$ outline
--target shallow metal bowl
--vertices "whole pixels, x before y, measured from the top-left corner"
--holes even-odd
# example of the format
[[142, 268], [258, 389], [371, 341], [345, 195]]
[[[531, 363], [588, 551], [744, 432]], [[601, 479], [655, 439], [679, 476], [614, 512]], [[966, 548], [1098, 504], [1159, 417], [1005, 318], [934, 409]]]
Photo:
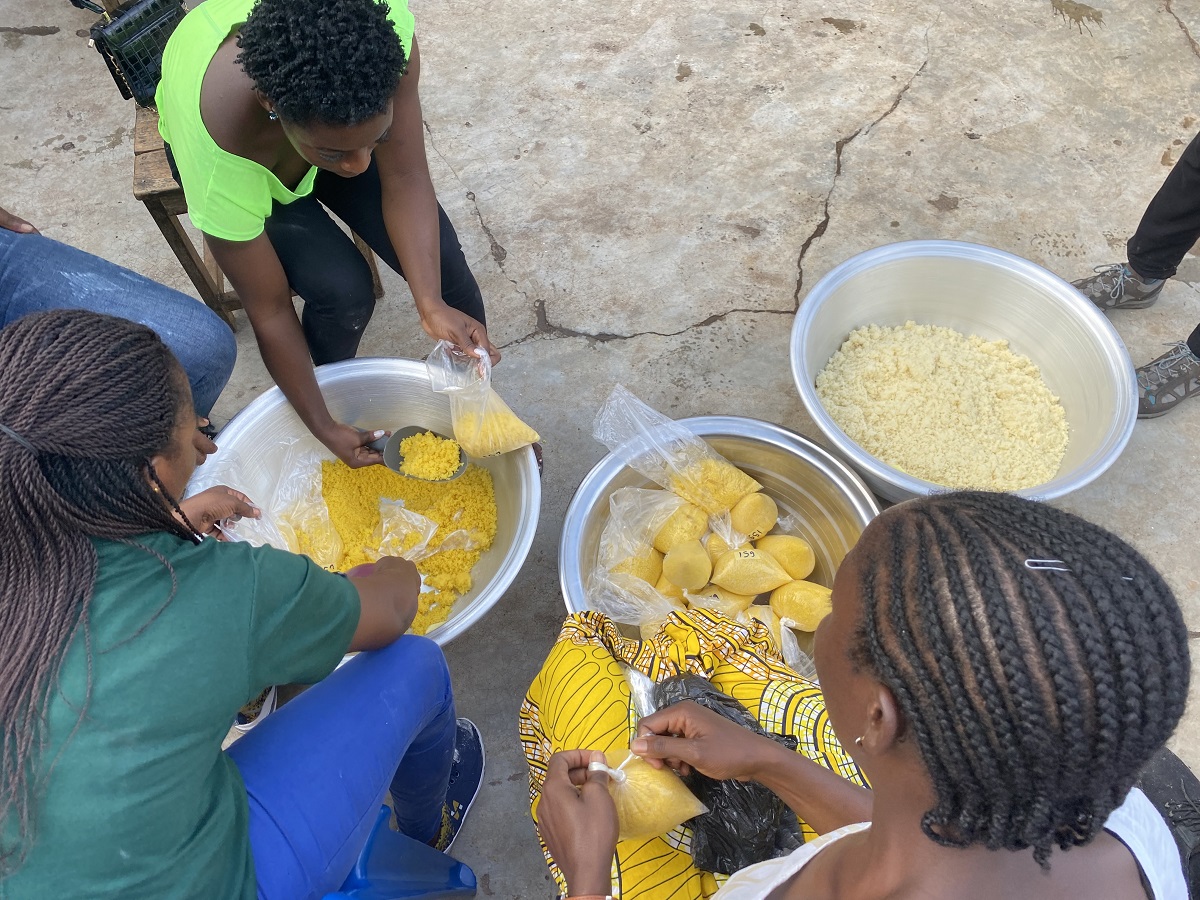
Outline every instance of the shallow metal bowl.
[[[707, 441], [719, 453], [762, 484], [763, 490], [779, 504], [780, 516], [793, 516], [799, 533], [813, 546], [817, 565], [810, 579], [830, 587], [838, 565], [879, 509], [869, 489], [851, 469], [816, 444], [777, 425], [742, 417], [708, 416], [681, 420], [681, 424]], [[657, 487], [609, 453], [587, 474], [574, 494], [566, 513], [559, 545], [560, 585], [569, 613], [589, 609], [586, 587], [596, 563], [601, 533], [608, 521], [610, 495], [621, 487]]]
[[1118, 458], [1133, 431], [1137, 410], [1137, 386], [1132, 362], [1119, 336], [1101, 312], [1066, 281], [1027, 260], [986, 246], [950, 241], [915, 241], [887, 245], [859, 254], [830, 271], [812, 289], [802, 303], [793, 325], [790, 352], [793, 375], [803, 404], [819, 429], [879, 495], [895, 502], [946, 488], [907, 474], [880, 461], [847, 436], [819, 402], [814, 379], [853, 329], [866, 325], [897, 326], [909, 321], [943, 326], [988, 339], [1007, 339], [1013, 352], [1029, 357], [1040, 369], [1048, 388], [1061, 399], [1069, 429], [1068, 448], [1057, 475], [1050, 481], [1015, 492], [1038, 500], [1061, 497], [1093, 481]]
[[[483, 554], [473, 571], [473, 588], [457, 600], [447, 621], [428, 635], [439, 644], [446, 644], [475, 624], [501, 597], [517, 575], [528, 554], [538, 523], [541, 499], [541, 484], [534, 452], [529, 447], [496, 457], [469, 460], [492, 471], [498, 517], [496, 537], [492, 548]], [[393, 429], [405, 425], [418, 425], [445, 434], [453, 434], [448, 395], [433, 393], [424, 363], [407, 359], [385, 358], [358, 358], [316, 368], [317, 381], [333, 418], [366, 429]], [[198, 473], [235, 461], [243, 483], [233, 485], [254, 498], [256, 486], [262, 494], [284, 460], [285, 442], [294, 438], [320, 449], [277, 386], [253, 400], [231, 420], [218, 437], [219, 450]]]

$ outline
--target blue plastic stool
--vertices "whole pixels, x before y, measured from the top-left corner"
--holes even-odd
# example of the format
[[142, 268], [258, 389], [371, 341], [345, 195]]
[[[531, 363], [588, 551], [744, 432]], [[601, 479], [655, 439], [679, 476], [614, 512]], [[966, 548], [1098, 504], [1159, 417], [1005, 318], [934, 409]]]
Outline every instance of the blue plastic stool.
[[407, 900], [411, 898], [425, 898], [429, 900], [446, 900], [476, 896], [476, 877], [469, 867], [423, 843], [392, 830], [389, 825], [391, 810], [386, 805], [381, 808], [379, 816], [353, 869], [338, 892], [326, 894], [323, 900]]

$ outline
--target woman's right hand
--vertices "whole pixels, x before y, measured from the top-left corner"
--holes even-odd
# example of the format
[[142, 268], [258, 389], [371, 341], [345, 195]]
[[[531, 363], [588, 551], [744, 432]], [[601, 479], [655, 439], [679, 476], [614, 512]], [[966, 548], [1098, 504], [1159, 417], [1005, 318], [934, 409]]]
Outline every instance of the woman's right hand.
[[716, 780], [736, 779], [742, 781], [755, 780], [779, 745], [691, 701], [683, 701], [640, 719], [639, 735], [631, 744], [631, 750], [657, 769], [665, 765], [685, 775], [692, 769]]
[[605, 772], [588, 770], [591, 761], [605, 762], [605, 755], [602, 751], [572, 750], [555, 753], [550, 757], [537, 810], [539, 833], [567, 881], [568, 895], [608, 895], [611, 890], [610, 871], [619, 831], [615, 804], [607, 788], [608, 777]]
[[351, 468], [356, 468], [383, 463], [383, 454], [366, 445], [386, 435], [385, 431], [367, 431], [340, 423], [334, 423], [331, 427], [315, 435], [326, 447]]

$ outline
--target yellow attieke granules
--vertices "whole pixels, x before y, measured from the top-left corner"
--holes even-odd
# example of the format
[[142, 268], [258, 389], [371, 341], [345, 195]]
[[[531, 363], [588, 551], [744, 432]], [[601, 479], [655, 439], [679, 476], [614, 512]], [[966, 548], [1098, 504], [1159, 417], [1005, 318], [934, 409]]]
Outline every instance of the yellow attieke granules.
[[494, 541], [497, 527], [497, 512], [491, 472], [481, 467], [470, 464], [459, 478], [446, 483], [431, 483], [401, 476], [380, 465], [351, 469], [342, 462], [323, 461], [322, 466], [322, 493], [330, 519], [343, 541], [343, 556], [334, 569], [342, 572], [373, 559], [373, 535], [380, 522], [379, 499], [403, 500], [406, 508], [432, 520], [440, 526], [428, 545], [437, 548], [448, 534], [461, 529], [470, 535], [475, 549], [439, 551], [415, 563], [427, 586], [435, 589], [421, 594], [418, 613], [410, 632], [423, 635], [431, 627], [446, 620], [455, 601], [472, 586], [471, 570]]
[[400, 452], [402, 459], [401, 471], [404, 475], [429, 481], [448, 480], [458, 469], [461, 463], [461, 451], [457, 442], [437, 436], [431, 432], [423, 432], [406, 438], [400, 442]]
[[902, 326], [866, 326], [853, 330], [816, 379], [816, 392], [827, 411], [848, 436], [885, 463], [917, 477], [948, 487], [1011, 491], [1043, 484], [1056, 476], [1067, 446], [1069, 434], [1064, 407], [1047, 387], [1037, 366], [1029, 358], [1012, 353], [1005, 340], [988, 340], [942, 327], [909, 322]]

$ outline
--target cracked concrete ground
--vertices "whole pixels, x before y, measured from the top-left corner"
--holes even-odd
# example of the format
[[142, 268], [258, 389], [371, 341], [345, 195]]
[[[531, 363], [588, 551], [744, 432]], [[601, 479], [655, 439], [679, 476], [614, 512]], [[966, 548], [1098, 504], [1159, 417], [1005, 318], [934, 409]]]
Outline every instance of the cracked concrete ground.
[[[1124, 242], [1178, 154], [1200, 126], [1200, 6], [1175, 0], [1018, 0], [915, 0], [578, 4], [413, 2], [423, 55], [423, 96], [432, 176], [484, 290], [492, 336], [505, 352], [496, 380], [507, 401], [541, 430], [546, 448], [544, 503], [538, 536], [521, 576], [482, 627], [448, 647], [462, 713], [478, 720], [488, 742], [488, 783], [455, 851], [480, 874], [481, 896], [538, 897], [550, 890], [528, 815], [524, 766], [516, 738], [516, 707], [564, 615], [556, 577], [557, 539], [573, 488], [604, 451], [590, 437], [593, 412], [617, 380], [671, 415], [740, 414], [775, 421], [820, 441], [793, 388], [786, 351], [791, 317], [815, 281], [846, 257], [883, 243], [916, 238], [963, 238], [1017, 253], [1072, 279], [1124, 256]], [[0, 0], [0, 204], [31, 219], [48, 234], [191, 293], [191, 286], [130, 189], [132, 106], [120, 99], [84, 32], [94, 17], [62, 2]], [[1200, 402], [1164, 418], [1139, 423], [1124, 455], [1105, 476], [1061, 503], [1128, 536], [1164, 571], [1200, 636], [1200, 487], [1197, 483]], [[1190, 256], [1153, 309], [1111, 315], [1136, 363], [1146, 362], [1200, 321], [1200, 260]], [[421, 357], [429, 350], [402, 280], [386, 271], [386, 294], [363, 341], [362, 354]], [[248, 328], [241, 328], [237, 370], [215, 413], [223, 421], [270, 385]], [[1200, 765], [1200, 707], [1193, 703], [1172, 745], [1193, 767]]]

